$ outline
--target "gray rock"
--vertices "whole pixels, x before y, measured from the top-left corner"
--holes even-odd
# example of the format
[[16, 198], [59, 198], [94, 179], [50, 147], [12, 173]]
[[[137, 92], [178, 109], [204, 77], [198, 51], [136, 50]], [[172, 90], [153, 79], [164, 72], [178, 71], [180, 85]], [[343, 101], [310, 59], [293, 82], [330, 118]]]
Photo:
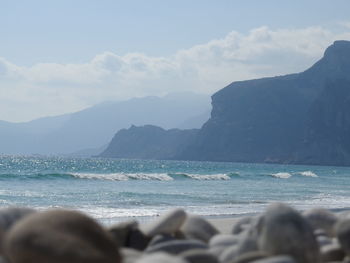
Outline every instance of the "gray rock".
[[191, 215], [193, 216], [188, 216], [183, 225], [181, 229], [188, 238], [191, 238], [201, 240], [207, 243], [213, 236], [219, 233], [219, 232], [213, 225], [203, 218], [198, 216], [195, 216]]
[[179, 255], [182, 257], [190, 263], [219, 263], [219, 262], [216, 256], [210, 253], [209, 251], [201, 249], [192, 249], [194, 250], [189, 250], [182, 253]]
[[299, 263], [314, 263], [319, 261], [319, 249], [318, 244], [313, 233], [313, 229], [311, 226], [297, 211], [286, 205], [277, 203], [268, 207], [259, 225], [259, 236], [258, 240], [259, 248], [264, 251], [273, 255], [291, 255]]
[[[280, 255], [281, 256], [277, 256], [269, 257], [267, 258], [254, 261], [250, 262], [253, 263], [298, 263], [292, 257], [288, 256]], [[313, 263], [317, 263], [317, 260], [316, 262]]]
[[166, 253], [158, 252], [159, 253], [155, 253], [143, 256], [134, 262], [137, 263], [188, 263], [186, 260], [180, 257], [177, 257], [173, 255], [170, 255]]
[[147, 236], [153, 237], [154, 236], [160, 234], [172, 234], [179, 230], [186, 218], [186, 214], [184, 210], [180, 209], [175, 209], [166, 213], [156, 220], [155, 220], [149, 224], [143, 225], [140, 228], [143, 233]]
[[226, 247], [234, 245], [238, 243], [240, 239], [237, 236], [225, 234], [219, 234], [212, 237], [209, 242], [209, 246], [211, 247], [220, 246], [224, 246]]
[[221, 262], [231, 262], [236, 259], [242, 255], [247, 253], [256, 251], [258, 250], [256, 236], [249, 231], [251, 233], [247, 233], [245, 237], [238, 242], [237, 244], [226, 248], [222, 253], [219, 258]]
[[116, 245], [109, 233], [91, 218], [78, 212], [63, 210], [52, 210], [46, 212], [34, 213], [22, 219], [11, 228], [5, 236], [3, 249], [5, 257], [12, 263], [77, 263], [81, 262], [98, 263], [117, 263], [122, 261]]
[[162, 235], [157, 235], [153, 237], [148, 245], [148, 247], [154, 246], [160, 243], [170, 241], [175, 240], [177, 239], [173, 236], [168, 234], [160, 234]]
[[318, 208], [317, 209], [313, 209], [305, 211], [303, 215], [308, 221], [314, 229], [323, 229], [327, 234], [327, 235], [331, 237], [335, 235], [334, 230], [334, 226], [337, 221], [337, 217], [330, 211], [326, 209]]
[[131, 248], [133, 248], [137, 250], [144, 250], [148, 245], [150, 241], [150, 237], [147, 236], [142, 232], [138, 229], [131, 229], [126, 243], [126, 247]]
[[137, 221], [126, 221], [128, 222], [123, 222], [112, 226], [108, 228], [108, 230], [113, 238], [117, 243], [120, 247], [126, 246], [130, 234], [132, 230], [136, 229], [138, 225]]
[[316, 237], [321, 236], [327, 236], [327, 233], [322, 229], [315, 229], [314, 232], [314, 234]]
[[234, 224], [231, 233], [234, 234], [238, 234], [240, 233], [249, 227], [250, 224], [252, 223], [253, 217], [247, 216], [249, 217], [244, 217], [240, 219], [238, 219]]
[[197, 240], [172, 240], [174, 241], [163, 242], [151, 247], [148, 247], [145, 251], [146, 253], [163, 252], [174, 254], [182, 253], [182, 252], [193, 249], [208, 249], [208, 246], [202, 242], [201, 242]]
[[344, 210], [346, 211], [343, 211], [336, 213], [336, 215], [339, 221], [340, 218], [341, 219], [350, 218], [350, 211], [348, 210]]
[[14, 207], [10, 207], [8, 208], [4, 208], [0, 209], [0, 228], [3, 229], [7, 229], [11, 227], [16, 221], [32, 213], [36, 212], [36, 210], [29, 208]]
[[344, 259], [345, 255], [344, 251], [341, 248], [339, 244], [330, 244], [321, 247], [321, 261], [324, 262], [342, 261]]
[[139, 251], [131, 248], [121, 248], [120, 251], [121, 255], [123, 259], [122, 263], [132, 263], [139, 259], [143, 254]]
[[225, 252], [225, 248], [226, 249], [229, 247], [221, 246], [217, 246], [213, 247], [209, 247], [209, 250], [208, 250], [211, 254], [215, 255], [219, 260], [222, 254], [224, 250]]
[[29, 208], [11, 207], [9, 208], [4, 208], [0, 209], [0, 253], [2, 249], [1, 247], [3, 242], [3, 238], [5, 234], [11, 227], [13, 225], [19, 220], [37, 211]]
[[223, 263], [228, 263], [234, 261], [239, 255], [239, 249], [238, 245], [233, 245], [235, 246], [227, 247], [220, 253], [219, 257], [219, 261]]
[[247, 263], [251, 262], [255, 260], [266, 258], [269, 256], [268, 254], [262, 251], [251, 251], [253, 252], [248, 252], [243, 254], [239, 256], [234, 260], [233, 259], [232, 263]]
[[338, 221], [335, 227], [336, 234], [339, 242], [342, 248], [345, 252], [348, 257], [350, 257], [350, 217], [344, 217]]
[[325, 236], [317, 236], [316, 239], [320, 247], [326, 245], [332, 244], [332, 240], [329, 237]]
[[258, 250], [258, 246], [257, 242], [258, 236], [259, 225], [261, 221], [261, 217], [259, 217], [254, 220], [253, 220], [248, 229], [242, 231], [239, 235], [235, 235], [235, 237], [239, 238], [239, 242], [236, 245], [229, 247], [222, 252], [219, 258], [221, 262], [231, 262], [236, 259], [242, 255], [247, 253], [256, 251]]

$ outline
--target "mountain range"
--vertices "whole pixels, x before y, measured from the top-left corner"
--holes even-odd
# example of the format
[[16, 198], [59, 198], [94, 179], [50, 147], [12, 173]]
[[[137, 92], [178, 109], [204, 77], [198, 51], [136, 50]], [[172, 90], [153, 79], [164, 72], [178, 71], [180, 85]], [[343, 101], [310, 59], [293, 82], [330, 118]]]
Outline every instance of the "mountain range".
[[159, 126], [167, 129], [172, 128], [199, 128], [209, 117], [211, 107], [209, 96], [190, 93], [174, 93], [163, 97], [150, 96], [152, 97], [134, 98], [126, 101], [108, 102], [102, 103], [78, 112], [59, 116], [41, 118], [29, 122], [15, 123], [0, 121], [0, 153], [5, 154], [70, 154], [82, 156], [87, 156], [97, 154], [103, 150], [117, 130], [135, 125], [141, 125], [150, 124]]
[[[306, 164], [339, 165], [350, 165], [350, 41], [335, 41], [325, 52], [323, 57], [310, 68], [300, 73], [274, 77], [234, 82], [212, 95], [212, 106], [211, 117], [200, 129], [187, 131], [177, 131], [178, 135], [182, 133], [186, 139], [179, 137], [179, 144], [164, 142], [167, 133], [172, 134], [173, 130], [163, 131], [159, 142], [150, 129], [155, 131], [159, 128], [149, 126], [133, 127], [128, 130], [123, 130], [116, 134], [106, 150], [100, 155], [106, 157], [192, 160], [213, 161], [256, 162], [291, 163]], [[123, 153], [124, 148], [120, 147], [127, 140], [129, 145], [129, 150], [127, 154]], [[160, 146], [157, 154], [153, 147], [144, 141]], [[128, 140], [132, 134], [134, 140]], [[169, 140], [175, 140], [169, 134]], [[189, 133], [193, 134], [187, 139]], [[139, 151], [143, 152], [141, 157]]]

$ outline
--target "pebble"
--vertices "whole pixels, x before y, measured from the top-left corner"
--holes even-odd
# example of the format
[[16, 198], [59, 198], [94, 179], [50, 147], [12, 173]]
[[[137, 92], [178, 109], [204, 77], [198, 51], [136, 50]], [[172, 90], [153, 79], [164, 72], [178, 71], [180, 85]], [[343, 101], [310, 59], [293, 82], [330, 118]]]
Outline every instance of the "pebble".
[[[267, 258], [254, 261], [250, 262], [253, 263], [298, 263], [300, 262], [296, 262], [292, 257], [288, 256], [281, 255], [279, 256], [269, 257]], [[317, 260], [316, 262], [313, 263], [317, 263]]]
[[108, 228], [108, 230], [112, 236], [119, 246], [126, 246], [130, 235], [131, 231], [137, 228], [138, 226], [138, 222], [136, 221], [126, 221], [128, 222], [123, 222], [112, 226]]
[[258, 250], [256, 238], [255, 239], [253, 235], [246, 235], [246, 237], [241, 240], [240, 241], [240, 242], [233, 246], [228, 247], [224, 250], [220, 256], [220, 261], [225, 263], [228, 262], [235, 260], [242, 255], [250, 252], [254, 252]]
[[208, 251], [203, 249], [191, 249], [193, 250], [189, 250], [182, 253], [179, 255], [182, 257], [190, 263], [219, 263], [219, 262], [216, 256], [212, 254]]
[[163, 252], [174, 254], [182, 253], [182, 252], [193, 249], [208, 249], [208, 246], [202, 242], [201, 242], [197, 240], [173, 240], [171, 241], [163, 242], [147, 248], [145, 251], [146, 253]]
[[18, 220], [19, 220], [35, 212], [36, 212], [36, 210], [28, 208], [12, 207], [8, 207], [10, 208], [4, 208], [0, 209], [0, 252], [2, 249], [3, 238], [5, 234]]
[[213, 225], [203, 218], [198, 216], [188, 216], [183, 225], [181, 229], [186, 236], [191, 239], [191, 238], [201, 240], [207, 243], [208, 243], [210, 239], [214, 236], [220, 232], [213, 226]]
[[217, 234], [210, 239], [209, 244], [210, 247], [224, 246], [225, 247], [232, 246], [238, 243], [240, 239], [236, 236], [227, 234]]
[[266, 258], [269, 256], [268, 254], [262, 251], [251, 251], [253, 252], [248, 252], [241, 255], [231, 262], [234, 263], [247, 263], [251, 262], [255, 260]]
[[99, 263], [244, 263], [314, 263], [327, 262], [350, 263], [350, 214], [340, 216], [324, 209], [312, 209], [301, 214], [286, 204], [273, 204], [261, 215], [239, 219], [233, 226], [231, 234], [222, 234], [207, 220], [198, 216], [188, 216], [182, 209], [175, 209], [158, 218], [151, 223], [140, 225], [135, 221], [120, 223], [105, 229], [89, 217], [78, 212], [63, 210], [55, 210], [44, 212], [35, 212], [31, 209], [14, 208], [0, 209], [0, 233], [8, 231], [3, 237], [3, 259], [0, 255], [0, 263]]
[[327, 233], [322, 229], [315, 229], [314, 232], [314, 234], [316, 237], [321, 236], [327, 236]]
[[336, 235], [341, 246], [344, 251], [349, 258], [350, 256], [350, 217], [344, 217], [338, 221], [335, 227], [335, 229]]
[[329, 237], [325, 236], [316, 236], [316, 239], [320, 247], [326, 245], [332, 244], [332, 240]]
[[150, 241], [150, 237], [147, 236], [142, 232], [138, 229], [131, 229], [126, 243], [125, 246], [131, 248], [142, 251], [143, 250], [147, 247]]
[[221, 255], [226, 248], [227, 250], [227, 247], [223, 246], [214, 246], [216, 247], [211, 247], [209, 248], [209, 252], [214, 255], [218, 258], [220, 258]]
[[175, 209], [166, 213], [156, 220], [155, 220], [149, 224], [147, 224], [141, 227], [141, 231], [147, 236], [152, 237], [159, 234], [172, 234], [179, 230], [186, 218], [186, 214], [184, 210], [182, 209]]
[[318, 208], [314, 209], [308, 210], [303, 213], [303, 215], [308, 221], [314, 229], [323, 229], [327, 234], [327, 235], [331, 237], [335, 235], [334, 230], [334, 226], [337, 221], [337, 217], [330, 211], [326, 209]]
[[186, 260], [180, 257], [178, 257], [165, 253], [159, 252], [157, 253], [146, 255], [136, 260], [135, 263], [188, 263]]
[[326, 245], [321, 247], [321, 261], [324, 262], [342, 261], [344, 259], [345, 255], [344, 251], [341, 248], [339, 244], [334, 243], [332, 244]]
[[3, 250], [6, 258], [12, 263], [76, 263], [80, 262], [99, 263], [117, 263], [122, 261], [116, 245], [109, 233], [105, 230], [91, 218], [78, 212], [65, 210], [51, 210], [51, 211], [35, 213], [25, 217], [13, 226], [5, 236]]
[[175, 240], [177, 239], [173, 236], [168, 234], [160, 234], [162, 235], [157, 235], [153, 237], [148, 245], [149, 247], [154, 246], [160, 243], [170, 241]]
[[132, 263], [136, 261], [138, 259], [143, 255], [142, 252], [131, 248], [121, 248], [120, 251], [121, 254], [123, 259], [123, 263]]
[[265, 212], [259, 227], [259, 248], [264, 251], [273, 255], [278, 255], [283, 254], [292, 256], [299, 263], [314, 263], [319, 261], [319, 249], [318, 244], [313, 233], [313, 229], [309, 223], [294, 209], [284, 204], [276, 203], [277, 204], [270, 205]]
[[249, 217], [244, 217], [240, 219], [237, 220], [234, 224], [232, 228], [232, 229], [231, 233], [236, 235], [247, 229], [250, 225], [252, 223], [253, 217]]

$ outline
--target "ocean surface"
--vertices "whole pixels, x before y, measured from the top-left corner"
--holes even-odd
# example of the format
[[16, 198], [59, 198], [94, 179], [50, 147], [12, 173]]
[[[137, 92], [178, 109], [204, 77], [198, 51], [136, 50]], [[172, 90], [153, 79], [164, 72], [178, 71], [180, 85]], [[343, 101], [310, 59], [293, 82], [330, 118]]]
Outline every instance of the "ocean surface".
[[264, 164], [223, 163], [207, 162], [170, 161], [65, 158], [57, 157], [38, 157], [0, 156], [0, 207], [23, 206], [40, 209], [57, 208], [78, 209], [107, 224], [132, 218], [145, 221], [175, 207], [183, 207], [187, 212], [207, 216], [237, 216], [263, 211], [270, 202], [286, 202], [298, 209], [302, 210], [314, 207], [321, 207], [341, 209], [350, 207], [350, 167], [305, 166]]

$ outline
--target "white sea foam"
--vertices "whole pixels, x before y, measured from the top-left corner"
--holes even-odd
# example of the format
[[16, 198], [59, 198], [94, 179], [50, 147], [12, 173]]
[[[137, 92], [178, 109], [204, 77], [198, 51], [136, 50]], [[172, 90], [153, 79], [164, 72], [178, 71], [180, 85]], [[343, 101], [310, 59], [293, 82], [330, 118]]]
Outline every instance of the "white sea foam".
[[167, 173], [111, 173], [105, 174], [83, 173], [72, 173], [71, 175], [77, 178], [86, 179], [91, 179], [108, 180], [117, 181], [140, 180], [149, 180], [168, 181], [172, 181], [179, 177], [186, 177], [190, 179], [199, 180], [231, 180], [230, 176], [223, 174], [213, 174], [209, 175], [195, 174], [187, 174], [177, 173], [168, 175]]
[[148, 174], [144, 173], [117, 173], [103, 174], [81, 173], [73, 173], [72, 175], [77, 178], [86, 179], [96, 179], [105, 180], [120, 181], [135, 180], [153, 180], [166, 181], [170, 181], [174, 179], [165, 173], [152, 173]]
[[192, 179], [199, 180], [229, 180], [231, 179], [228, 175], [224, 174], [214, 174], [210, 175], [192, 174], [186, 174], [186, 176]]
[[271, 174], [271, 176], [276, 178], [283, 179], [287, 179], [291, 177], [292, 175], [290, 173], [284, 172], [278, 172], [280, 173]]
[[303, 176], [310, 177], [317, 177], [319, 176], [315, 173], [311, 171], [305, 171], [298, 173]]

